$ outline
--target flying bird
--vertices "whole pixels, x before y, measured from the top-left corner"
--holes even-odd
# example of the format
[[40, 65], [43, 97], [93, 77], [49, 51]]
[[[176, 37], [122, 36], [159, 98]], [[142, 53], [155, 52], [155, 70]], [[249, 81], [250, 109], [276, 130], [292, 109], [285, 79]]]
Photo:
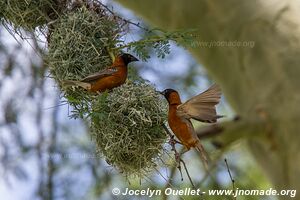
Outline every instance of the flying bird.
[[78, 86], [79, 86], [91, 92], [103, 92], [103, 91], [112, 89], [121, 85], [124, 84], [127, 78], [127, 65], [132, 62], [137, 61], [138, 61], [138, 59], [132, 55], [125, 53], [123, 53], [116, 57], [116, 58], [112, 65], [103, 70], [88, 76], [79, 81], [70, 80], [66, 80], [62, 81], [62, 83], [63, 87]]
[[221, 116], [217, 115], [215, 106], [219, 103], [221, 96], [221, 90], [218, 85], [214, 84], [210, 88], [196, 96], [193, 97], [184, 103], [182, 103], [179, 94], [176, 90], [170, 89], [165, 90], [160, 94], [164, 95], [167, 100], [169, 105], [168, 120], [169, 126], [173, 132], [182, 144], [186, 147], [186, 151], [190, 150], [190, 148], [196, 148], [199, 152], [204, 163], [207, 168], [208, 161], [207, 154], [198, 137], [191, 122], [191, 119], [194, 119], [198, 121], [209, 123], [215, 123]]

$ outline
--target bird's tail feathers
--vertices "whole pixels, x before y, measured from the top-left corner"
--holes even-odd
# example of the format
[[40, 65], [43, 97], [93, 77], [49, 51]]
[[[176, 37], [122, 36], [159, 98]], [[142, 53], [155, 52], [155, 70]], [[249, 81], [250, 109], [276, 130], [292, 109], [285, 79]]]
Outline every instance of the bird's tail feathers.
[[208, 155], [204, 148], [200, 142], [199, 140], [198, 142], [197, 142], [195, 147], [198, 152], [200, 153], [201, 159], [203, 163], [206, 170], [208, 170], [209, 169], [208, 164], [209, 162]]
[[80, 81], [64, 80], [63, 82], [62, 80], [62, 87], [65, 88], [71, 87], [74, 86], [78, 86], [83, 88], [87, 90], [89, 90], [91, 88], [91, 84], [89, 83], [82, 82]]

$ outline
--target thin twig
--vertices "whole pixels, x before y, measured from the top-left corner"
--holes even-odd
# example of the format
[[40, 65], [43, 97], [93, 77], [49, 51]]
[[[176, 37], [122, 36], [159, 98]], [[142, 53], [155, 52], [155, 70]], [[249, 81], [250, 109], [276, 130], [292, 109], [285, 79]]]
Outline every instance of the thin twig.
[[148, 32], [151, 32], [151, 30], [141, 26], [140, 23], [136, 23], [129, 20], [123, 18], [118, 15], [114, 14], [116, 13], [106, 5], [101, 2], [98, 3], [103, 7], [110, 13], [115, 17], [125, 22], [125, 23], [133, 25]]
[[47, 110], [55, 108], [66, 105], [69, 103], [67, 102], [63, 102], [65, 103], [61, 103], [57, 105], [45, 108], [43, 109], [46, 110]]
[[227, 161], [226, 157], [224, 160], [226, 165], [227, 170], [231, 180], [232, 184], [233, 197], [235, 197], [232, 199], [236, 199], [235, 190], [235, 180], [234, 180], [230, 171], [229, 166], [227, 162]]
[[180, 161], [183, 165], [185, 170], [190, 182], [194, 189], [196, 188], [194, 184], [188, 171], [187, 167], [185, 163], [181, 158]]
[[143, 44], [148, 45], [146, 44], [157, 43], [165, 40], [168, 38], [164, 38], [160, 36], [154, 36], [156, 37], [146, 38], [148, 39], [143, 39], [136, 41], [130, 42], [124, 45], [119, 46], [111, 49], [116, 50], [117, 50], [126, 48], [134, 46], [138, 44]]

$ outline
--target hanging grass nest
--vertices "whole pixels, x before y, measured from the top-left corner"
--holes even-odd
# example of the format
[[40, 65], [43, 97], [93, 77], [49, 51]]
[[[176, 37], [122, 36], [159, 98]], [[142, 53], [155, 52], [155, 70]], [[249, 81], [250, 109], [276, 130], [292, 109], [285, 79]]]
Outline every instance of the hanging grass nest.
[[3, 19], [3, 17], [5, 9], [5, 2], [3, 0], [1, 1], [0, 2], [0, 23]]
[[167, 136], [162, 126], [166, 119], [166, 106], [163, 102], [154, 88], [150, 84], [143, 82], [128, 82], [125, 84], [112, 90], [112, 92], [99, 95], [92, 103], [91, 126], [92, 137], [95, 141], [97, 146], [97, 152], [103, 155], [109, 164], [115, 167], [120, 171], [127, 175], [137, 175], [141, 176], [156, 166], [155, 162], [160, 158], [163, 149], [163, 145], [166, 141]]
[[45, 24], [52, 20], [57, 18], [58, 16], [66, 6], [67, 0], [1, 0], [0, 7], [1, 5], [0, 11], [2, 16], [8, 21], [12, 23], [16, 27], [22, 27], [26, 29], [31, 30], [38, 26]]
[[[156, 166], [155, 161], [160, 158], [163, 148], [165, 142], [167, 137], [162, 126], [166, 119], [166, 108], [160, 96], [150, 84], [144, 82], [140, 77], [136, 76], [135, 71], [129, 67], [129, 77], [130, 81], [125, 84], [110, 91], [99, 94], [89, 92], [79, 87], [63, 87], [62, 81], [67, 80], [80, 80], [89, 75], [103, 69], [112, 64], [112, 60], [110, 56], [110, 50], [115, 48], [120, 42], [120, 38], [123, 33], [121, 24], [115, 17], [111, 16], [99, 7], [91, 7], [81, 6], [61, 16], [55, 23], [51, 25], [50, 32], [48, 39], [49, 44], [48, 47], [49, 51], [45, 60], [49, 67], [51, 76], [55, 79], [62, 91], [64, 96], [73, 107], [73, 117], [87, 118], [91, 121], [91, 125], [90, 129], [92, 138], [95, 142], [97, 152], [105, 157], [108, 163], [127, 175], [135, 174], [141, 176], [149, 170]], [[115, 55], [120, 52], [113, 52]]]
[[91, 94], [81, 88], [66, 88], [62, 87], [61, 82], [64, 80], [80, 80], [86, 76], [101, 70], [112, 64], [112, 60], [109, 54], [108, 50], [114, 47], [118, 43], [121, 36], [121, 29], [120, 24], [117, 20], [110, 16], [103, 10], [98, 7], [98, 9], [89, 9], [84, 6], [82, 6], [60, 17], [59, 21], [56, 22], [50, 32], [48, 40], [49, 42], [49, 51], [45, 60], [49, 66], [51, 75], [56, 81], [62, 90], [64, 96], [70, 104], [79, 109], [83, 109], [83, 107], [90, 98]]

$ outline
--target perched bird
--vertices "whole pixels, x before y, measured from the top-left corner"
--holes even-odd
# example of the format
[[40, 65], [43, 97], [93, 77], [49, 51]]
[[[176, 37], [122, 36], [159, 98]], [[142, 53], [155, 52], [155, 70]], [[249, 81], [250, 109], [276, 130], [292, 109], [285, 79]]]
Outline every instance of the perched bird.
[[167, 89], [160, 93], [164, 95], [167, 100], [169, 105], [168, 122], [171, 129], [176, 136], [180, 141], [186, 148], [186, 151], [190, 150], [191, 147], [196, 148], [200, 153], [202, 159], [206, 167], [208, 162], [207, 158], [206, 153], [195, 131], [190, 119], [194, 119], [199, 121], [208, 123], [212, 123], [216, 122], [218, 118], [223, 117], [217, 115], [216, 112], [215, 105], [219, 103], [221, 96], [221, 90], [218, 85], [214, 84], [208, 89], [202, 93], [190, 99], [184, 103], [182, 103], [178, 92], [172, 89]]
[[139, 60], [135, 57], [129, 54], [125, 53], [124, 53], [116, 57], [116, 58], [112, 65], [101, 71], [90, 75], [79, 81], [67, 80], [62, 81], [62, 83], [63, 87], [78, 86], [79, 86], [91, 92], [102, 92], [106, 90], [109, 90], [115, 87], [117, 87], [121, 85], [126, 81], [127, 77], [127, 66], [130, 62], [137, 61]]

